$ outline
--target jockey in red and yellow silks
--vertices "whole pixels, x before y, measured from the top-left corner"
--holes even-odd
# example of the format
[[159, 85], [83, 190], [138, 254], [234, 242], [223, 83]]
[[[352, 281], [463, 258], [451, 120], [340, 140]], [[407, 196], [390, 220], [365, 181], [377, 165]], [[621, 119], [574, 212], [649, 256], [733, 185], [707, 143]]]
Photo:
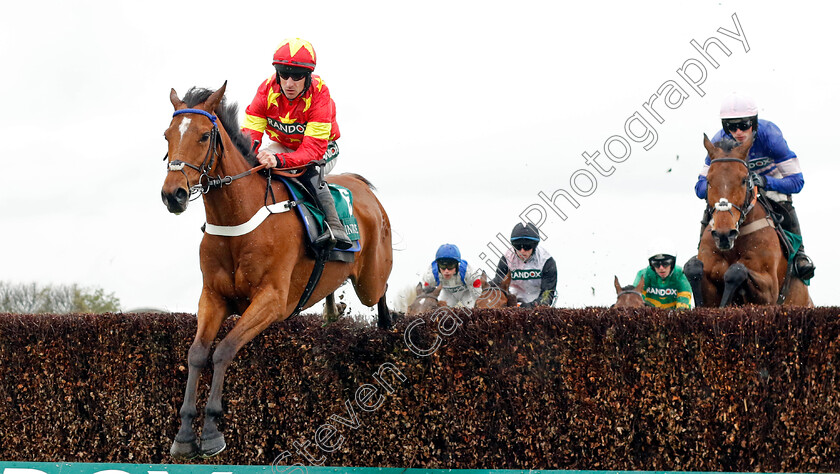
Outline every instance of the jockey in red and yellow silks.
[[253, 140], [261, 143], [264, 132], [272, 140], [294, 151], [280, 154], [278, 166], [299, 166], [324, 157], [329, 141], [335, 141], [340, 135], [337, 123], [335, 106], [327, 87], [319, 76], [311, 75], [311, 84], [302, 94], [292, 100], [288, 100], [280, 89], [275, 76], [268, 78], [259, 88], [253, 101], [246, 109], [246, 116], [243, 129]]
[[[353, 245], [336, 213], [330, 192], [321, 178], [334, 167], [338, 152], [335, 141], [340, 135], [336, 119], [336, 109], [328, 89], [321, 78], [312, 74], [316, 64], [315, 50], [309, 42], [298, 38], [284, 40], [274, 53], [272, 64], [276, 73], [261, 84], [254, 99], [246, 109], [246, 117], [241, 130], [251, 138], [258, 152], [256, 160], [269, 167], [289, 167], [305, 165], [317, 161], [300, 176], [299, 180], [316, 198], [325, 215], [325, 220], [328, 227], [315, 241], [316, 245], [331, 245], [340, 250], [350, 249]], [[261, 147], [264, 132], [268, 135], [270, 144]]]
[[[336, 120], [336, 109], [328, 88], [320, 77], [311, 74], [315, 67], [316, 59], [314, 49], [309, 42], [296, 38], [284, 40], [276, 51], [273, 60], [277, 73], [265, 80], [258, 89], [257, 93], [251, 104], [246, 109], [246, 117], [242, 129], [256, 142], [262, 143], [263, 132], [269, 135], [269, 139], [282, 145], [292, 152], [282, 153], [277, 158], [279, 167], [299, 166], [322, 158], [327, 150], [328, 143], [339, 138], [340, 134]], [[284, 94], [281, 75], [285, 72], [295, 78], [295, 71], [304, 76], [303, 91], [295, 97], [290, 98]]]

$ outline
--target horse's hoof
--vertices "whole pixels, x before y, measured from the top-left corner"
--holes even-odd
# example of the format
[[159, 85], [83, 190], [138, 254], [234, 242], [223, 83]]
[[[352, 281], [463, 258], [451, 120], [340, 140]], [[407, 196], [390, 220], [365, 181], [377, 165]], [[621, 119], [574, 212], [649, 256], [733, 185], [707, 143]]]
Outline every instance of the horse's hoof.
[[219, 436], [211, 439], [206, 439], [202, 438], [201, 443], [201, 455], [206, 458], [212, 457], [217, 455], [225, 449], [226, 445], [223, 434], [219, 434]]
[[199, 447], [195, 439], [191, 441], [185, 442], [174, 441], [170, 449], [170, 454], [174, 459], [181, 460], [189, 460], [199, 456], [200, 452]]

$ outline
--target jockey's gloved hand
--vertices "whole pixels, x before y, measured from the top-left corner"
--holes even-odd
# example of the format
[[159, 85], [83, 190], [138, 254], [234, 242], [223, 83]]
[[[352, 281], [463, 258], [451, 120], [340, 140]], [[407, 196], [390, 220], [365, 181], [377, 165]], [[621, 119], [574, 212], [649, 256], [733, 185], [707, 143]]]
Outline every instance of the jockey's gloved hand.
[[551, 290], [547, 290], [542, 292], [539, 299], [538, 298], [538, 303], [543, 306], [551, 306], [554, 299], [554, 294]]
[[758, 187], [763, 189], [766, 188], [767, 182], [766, 178], [762, 175], [756, 173], [752, 173], [751, 175], [751, 179], [754, 186]]

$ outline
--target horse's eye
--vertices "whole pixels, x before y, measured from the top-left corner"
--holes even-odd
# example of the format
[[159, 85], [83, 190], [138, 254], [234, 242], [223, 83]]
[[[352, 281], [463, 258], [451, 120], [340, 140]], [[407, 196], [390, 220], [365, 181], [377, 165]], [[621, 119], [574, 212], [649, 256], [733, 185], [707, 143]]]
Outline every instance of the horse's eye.
[[204, 133], [199, 141], [202, 143], [207, 142], [209, 139], [211, 134], [209, 133], [211, 132], [207, 132], [205, 133]]

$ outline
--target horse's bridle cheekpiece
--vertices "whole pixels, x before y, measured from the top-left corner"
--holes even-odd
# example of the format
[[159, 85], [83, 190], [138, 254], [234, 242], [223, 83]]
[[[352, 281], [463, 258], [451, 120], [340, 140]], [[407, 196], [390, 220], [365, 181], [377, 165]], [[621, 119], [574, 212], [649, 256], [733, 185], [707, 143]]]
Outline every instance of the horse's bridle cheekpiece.
[[[191, 108], [186, 109], [176, 110], [173, 114], [173, 118], [179, 115], [189, 113], [202, 115], [208, 118], [213, 124], [213, 128], [210, 133], [209, 145], [205, 157], [200, 166], [196, 166], [192, 164], [179, 160], [174, 160], [168, 163], [167, 167], [168, 171], [179, 171], [186, 177], [190, 195], [205, 194], [215, 187], [220, 187], [225, 184], [229, 184], [236, 177], [224, 177], [218, 176], [214, 178], [208, 175], [213, 166], [216, 156], [220, 158], [224, 150], [220, 139], [216, 116], [204, 110]], [[199, 182], [194, 185], [190, 185], [189, 179], [184, 171], [185, 166], [200, 172]], [[164, 162], [168, 156], [168, 152], [164, 158]]]

